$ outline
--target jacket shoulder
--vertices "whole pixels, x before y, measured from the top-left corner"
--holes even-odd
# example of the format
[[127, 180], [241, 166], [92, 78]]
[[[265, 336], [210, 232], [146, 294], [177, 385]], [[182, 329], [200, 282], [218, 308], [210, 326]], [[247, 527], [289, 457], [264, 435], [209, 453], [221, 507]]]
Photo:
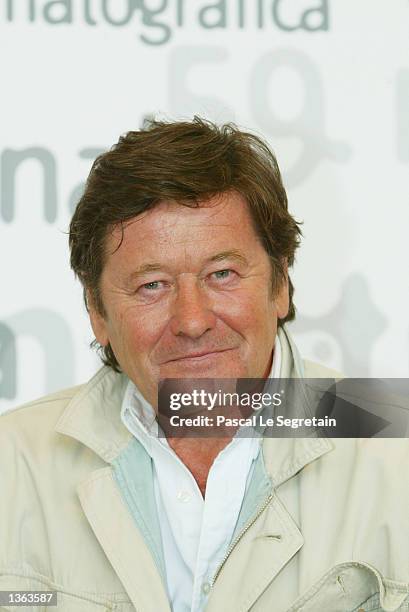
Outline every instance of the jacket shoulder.
[[18, 432], [23, 433], [29, 437], [36, 436], [41, 436], [40, 432], [52, 432], [60, 416], [68, 404], [86, 385], [82, 384], [58, 391], [22, 405], [11, 409], [0, 415], [0, 440], [13, 439]]
[[308, 360], [303, 360], [304, 370], [304, 378], [319, 378], [342, 379], [346, 376], [340, 372], [336, 370], [315, 362]]
[[17, 420], [22, 417], [23, 414], [26, 415], [31, 412], [58, 409], [59, 406], [63, 408], [75, 395], [81, 391], [85, 384], [81, 384], [68, 388], [66, 388], [12, 408], [3, 413], [0, 417], [3, 423], [10, 420]]

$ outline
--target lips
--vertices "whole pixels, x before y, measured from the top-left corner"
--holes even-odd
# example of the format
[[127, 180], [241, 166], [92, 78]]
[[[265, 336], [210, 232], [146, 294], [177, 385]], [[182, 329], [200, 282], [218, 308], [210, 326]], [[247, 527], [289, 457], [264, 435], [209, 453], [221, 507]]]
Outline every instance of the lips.
[[220, 350], [207, 350], [195, 352], [190, 353], [181, 355], [168, 360], [163, 363], [169, 363], [177, 361], [186, 361], [195, 359], [200, 360], [198, 359], [209, 357], [220, 354], [234, 349], [222, 349]]

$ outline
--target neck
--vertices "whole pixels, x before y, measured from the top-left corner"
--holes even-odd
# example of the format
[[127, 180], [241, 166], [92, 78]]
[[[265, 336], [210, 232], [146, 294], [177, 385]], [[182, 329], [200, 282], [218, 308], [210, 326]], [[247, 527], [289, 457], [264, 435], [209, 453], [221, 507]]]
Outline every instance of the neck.
[[[192, 474], [196, 481], [203, 497], [205, 497], [206, 484], [209, 472], [214, 461], [218, 455], [227, 445], [231, 440], [235, 430], [231, 435], [223, 437], [211, 438], [207, 437], [203, 438], [181, 437], [166, 437], [169, 445]], [[262, 379], [267, 379], [271, 370], [274, 353], [273, 349]]]
[[231, 437], [226, 438], [168, 438], [167, 440], [170, 446], [190, 471], [195, 479], [201, 492], [203, 497], [205, 497], [206, 484], [209, 472], [213, 463], [217, 456], [227, 445], [230, 441]]

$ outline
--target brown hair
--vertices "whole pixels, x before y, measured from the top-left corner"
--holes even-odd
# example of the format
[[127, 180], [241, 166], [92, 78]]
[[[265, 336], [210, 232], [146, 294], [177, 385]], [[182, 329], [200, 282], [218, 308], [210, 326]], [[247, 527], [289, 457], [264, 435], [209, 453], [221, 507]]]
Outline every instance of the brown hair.
[[[90, 292], [95, 307], [104, 316], [104, 309], [99, 289], [99, 283], [106, 255], [104, 248], [107, 234], [115, 226], [133, 218], [164, 200], [175, 201], [180, 204], [193, 207], [215, 195], [233, 190], [241, 194], [247, 201], [256, 232], [271, 260], [273, 272], [273, 292], [277, 291], [286, 274], [285, 264], [292, 265], [301, 234], [299, 225], [289, 213], [286, 193], [283, 186], [277, 161], [265, 142], [257, 136], [240, 130], [233, 123], [219, 126], [196, 116], [191, 122], [166, 122], [152, 121], [141, 130], [128, 132], [107, 152], [96, 158], [90, 172], [84, 193], [77, 206], [70, 225], [69, 243], [71, 252], [71, 266], [83, 285], [86, 305], [86, 289]], [[109, 343], [103, 350], [102, 361], [119, 372], [119, 365]], [[293, 286], [289, 278], [290, 309], [286, 317], [279, 321], [279, 325], [294, 318]]]

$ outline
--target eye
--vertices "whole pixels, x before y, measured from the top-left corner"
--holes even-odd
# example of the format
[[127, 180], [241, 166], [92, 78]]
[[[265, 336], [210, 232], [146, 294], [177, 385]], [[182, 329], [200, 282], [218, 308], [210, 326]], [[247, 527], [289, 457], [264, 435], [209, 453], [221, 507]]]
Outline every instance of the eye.
[[154, 280], [156, 281], [151, 281], [147, 283], [140, 285], [136, 292], [138, 295], [146, 297], [151, 296], [155, 296], [162, 293], [166, 286], [166, 282], [161, 280]]
[[143, 284], [139, 286], [135, 293], [136, 293], [136, 296], [144, 302], [149, 302], [155, 301], [162, 298], [166, 293], [169, 287], [169, 283], [164, 280], [154, 280]]
[[229, 281], [233, 280], [236, 275], [236, 274], [233, 270], [229, 269], [223, 269], [215, 272], [211, 274], [211, 278], [216, 281]]
[[215, 277], [219, 279], [223, 279], [228, 277], [232, 271], [228, 269], [224, 269], [224, 270], [217, 271], [214, 273]]
[[156, 290], [160, 288], [160, 281], [152, 281], [150, 282], [145, 284], [141, 287], [142, 289], [151, 290]]

